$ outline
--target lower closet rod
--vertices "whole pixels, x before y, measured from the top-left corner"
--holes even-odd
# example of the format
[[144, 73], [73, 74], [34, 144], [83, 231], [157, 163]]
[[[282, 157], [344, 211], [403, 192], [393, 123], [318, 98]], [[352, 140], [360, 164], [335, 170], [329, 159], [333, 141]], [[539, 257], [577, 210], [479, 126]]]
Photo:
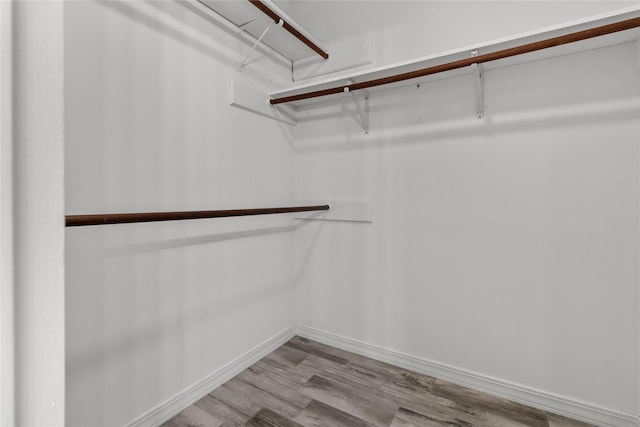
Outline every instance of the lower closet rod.
[[329, 205], [314, 205], [310, 206], [283, 207], [222, 210], [194, 211], [164, 212], [132, 213], [99, 214], [79, 215], [66, 215], [66, 227], [78, 226], [99, 225], [163, 221], [165, 221], [229, 217], [259, 215], [314, 211], [325, 211], [330, 209]]

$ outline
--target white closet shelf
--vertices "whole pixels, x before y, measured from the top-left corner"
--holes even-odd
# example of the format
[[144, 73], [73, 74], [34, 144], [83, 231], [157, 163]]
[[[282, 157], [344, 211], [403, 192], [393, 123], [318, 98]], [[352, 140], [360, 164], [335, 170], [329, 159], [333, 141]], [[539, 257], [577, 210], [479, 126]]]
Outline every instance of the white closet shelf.
[[[269, 0], [239, 0], [231, 1], [209, 0], [196, 0], [201, 4], [225, 19], [236, 27], [238, 32], [244, 31], [254, 39], [281, 55], [292, 63], [296, 61], [318, 55], [325, 59], [329, 56], [327, 52], [313, 37], [291, 18]], [[272, 29], [270, 27], [281, 27]]]
[[[318, 81], [269, 93], [270, 103], [274, 105], [282, 103], [295, 108], [328, 101], [346, 95], [342, 92], [353, 92], [361, 89], [367, 94], [402, 86], [413, 85], [436, 79], [472, 73], [478, 68], [474, 66], [476, 57], [484, 70], [518, 64], [629, 42], [640, 39], [640, 5], [613, 12], [513, 36], [482, 43], [369, 70], [364, 72], [348, 74], [335, 78]], [[526, 50], [505, 58], [491, 59], [491, 54], [509, 50], [516, 51], [522, 47], [556, 38], [563, 38], [561, 43], [527, 52]], [[413, 73], [458, 62], [463, 65], [453, 69], [439, 71], [416, 77], [411, 77]], [[367, 85], [379, 79], [391, 81], [368, 87]], [[580, 33], [588, 38], [573, 40], [571, 34]], [[601, 27], [612, 31], [603, 35], [599, 34]], [[399, 81], [393, 81], [395, 76], [409, 77]]]

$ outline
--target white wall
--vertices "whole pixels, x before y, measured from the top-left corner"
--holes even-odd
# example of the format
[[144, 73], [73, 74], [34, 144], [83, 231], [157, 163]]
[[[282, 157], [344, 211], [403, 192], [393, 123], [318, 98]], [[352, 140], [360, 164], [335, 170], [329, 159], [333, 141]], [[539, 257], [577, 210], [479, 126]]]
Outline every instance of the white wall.
[[[365, 136], [354, 118], [337, 111], [350, 105], [309, 110], [309, 118], [292, 131], [296, 147], [296, 197], [323, 200], [374, 200], [374, 224], [318, 221], [295, 233], [298, 283], [297, 320], [302, 324], [528, 388], [624, 414], [638, 415], [638, 320], [639, 144], [640, 90], [638, 83], [638, 45], [633, 43], [485, 72], [485, 120], [476, 120], [473, 79], [464, 76], [372, 95], [371, 100], [371, 132]], [[558, 5], [558, 21], [550, 13], [555, 2], [528, 4], [528, 13], [515, 13], [513, 2], [430, 2], [422, 7], [433, 8], [439, 34], [453, 35], [453, 46], [448, 36], [431, 37], [432, 25], [417, 26], [391, 20], [377, 24], [388, 42], [376, 44], [378, 64], [435, 52], [431, 47], [442, 41], [442, 50], [529, 29], [604, 11], [604, 3], [574, 2]], [[400, 54], [395, 46], [401, 39], [408, 44]], [[502, 7], [504, 14], [492, 14]]]
[[[374, 224], [320, 222], [307, 224], [295, 233], [295, 259], [292, 219], [280, 216], [67, 229], [66, 238], [66, 408], [68, 425], [124, 425], [295, 322], [619, 412], [638, 415], [638, 96], [638, 46], [626, 45], [486, 73], [486, 121], [475, 120], [472, 81], [464, 77], [377, 95], [372, 100], [371, 133], [365, 137], [353, 118], [337, 114], [307, 120], [293, 129], [227, 106], [226, 85], [231, 77], [265, 90], [288, 86], [286, 70], [264, 59], [238, 74], [238, 40], [175, 2], [69, 2], [65, 5], [66, 213], [181, 210], [276, 205], [294, 199], [372, 199], [375, 204]], [[349, 27], [355, 32], [325, 38], [312, 27], [308, 29], [330, 48], [352, 38], [375, 51], [374, 63], [378, 65], [553, 24], [625, 5], [611, 2], [526, 3], [426, 2], [412, 5], [424, 12], [395, 17], [386, 3], [373, 3], [369, 18]], [[341, 29], [352, 5], [335, 2], [315, 10], [314, 21]], [[339, 7], [348, 11], [330, 21], [321, 14]], [[293, 4], [304, 25], [305, 11], [312, 1]], [[399, 39], [408, 41], [403, 50], [397, 49]]]
[[[108, 2], [66, 2], [65, 16], [66, 185], [68, 214], [234, 208], [282, 205], [293, 199], [293, 158], [290, 144], [283, 136], [283, 125], [227, 106], [228, 79], [238, 79], [264, 91], [285, 85], [289, 70], [264, 58], [238, 73], [238, 40], [177, 2]], [[292, 218], [271, 216], [76, 228], [67, 229], [66, 263], [67, 271], [67, 426], [115, 426], [131, 421], [293, 324], [294, 280]]]
[[[64, 195], [63, 180], [64, 168], [63, 143], [64, 139], [63, 78], [63, 3], [55, 1], [35, 2], [13, 2], [11, 14], [11, 60], [8, 65], [12, 67], [11, 89], [2, 86], [3, 108], [7, 107], [6, 96], [11, 100], [11, 148], [2, 140], [2, 156], [11, 155], [11, 159], [3, 158], [2, 166], [10, 166], [10, 176], [3, 170], [2, 266], [14, 269], [8, 275], [3, 272], [2, 297], [10, 297], [12, 301], [3, 301], [3, 351], [13, 348], [14, 353], [2, 361], [15, 364], [12, 376], [2, 378], [3, 386], [13, 387], [11, 397], [2, 396], [2, 425], [31, 426], [57, 426], [65, 424], [64, 315]], [[4, 15], [8, 8], [3, 4], [3, 24], [9, 22]], [[15, 338], [12, 347], [4, 340]], [[12, 217], [3, 217], [10, 208]], [[4, 251], [12, 249], [14, 254], [9, 255]], [[12, 234], [5, 228], [12, 225]], [[5, 51], [1, 59], [7, 60]], [[3, 376], [7, 366], [3, 365]]]

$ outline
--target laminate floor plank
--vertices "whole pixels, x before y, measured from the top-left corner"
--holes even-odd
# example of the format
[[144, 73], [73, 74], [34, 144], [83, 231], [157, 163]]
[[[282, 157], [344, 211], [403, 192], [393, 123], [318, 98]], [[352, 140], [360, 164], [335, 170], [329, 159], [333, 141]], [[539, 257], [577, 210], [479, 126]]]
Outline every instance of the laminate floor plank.
[[300, 390], [300, 392], [317, 400], [354, 416], [365, 420], [377, 426], [385, 427], [389, 426], [394, 417], [399, 406], [392, 402], [379, 398], [368, 391], [352, 387], [343, 383], [326, 379], [314, 374], [310, 379]]
[[222, 423], [210, 414], [193, 405], [191, 405], [162, 425], [162, 427], [219, 427]]
[[393, 400], [402, 403], [409, 403], [425, 401], [432, 402], [434, 396], [431, 392], [435, 382], [435, 378], [408, 372], [404, 372], [398, 377], [390, 377], [385, 381], [376, 389], [376, 393], [382, 396], [393, 397]]
[[549, 423], [549, 427], [595, 427], [594, 425], [586, 423], [581, 421], [575, 420], [559, 415], [549, 413], [548, 416]]
[[299, 369], [300, 365], [294, 368], [284, 368], [265, 359], [262, 359], [252, 366], [254, 367], [259, 367], [266, 370], [275, 375], [278, 375], [286, 378], [291, 381], [300, 385], [304, 384], [313, 375], [310, 371], [303, 369]]
[[548, 420], [543, 420], [519, 415], [515, 415], [512, 413], [505, 413], [497, 411], [486, 411], [486, 417], [488, 422], [491, 427], [537, 427], [548, 426]]
[[334, 407], [315, 400], [312, 400], [294, 420], [306, 427], [372, 427], [373, 424]]
[[382, 376], [388, 381], [392, 381], [401, 386], [409, 386], [409, 384], [419, 384], [423, 387], [431, 388], [434, 384], [436, 379], [430, 376], [411, 371], [403, 368], [355, 354], [349, 362], [349, 365], [357, 368], [366, 369], [369, 371], [375, 372]]
[[313, 375], [319, 375], [325, 378], [340, 381], [345, 380], [358, 385], [366, 389], [371, 389], [372, 384], [381, 385], [387, 380], [382, 375], [364, 368], [360, 368], [352, 366], [348, 363], [342, 364], [312, 355], [310, 355], [305, 361], [298, 365], [297, 369], [303, 372]]
[[304, 352], [342, 364], [346, 364], [348, 361], [349, 353], [342, 350], [337, 349], [306, 339], [299, 337], [295, 337], [286, 343], [283, 347], [293, 348]]
[[588, 424], [557, 415], [399, 367], [299, 337], [295, 337], [165, 423], [163, 427], [414, 427], [594, 427]]
[[282, 367], [284, 370], [298, 365], [308, 357], [309, 353], [300, 350], [292, 347], [290, 347], [285, 344], [266, 356], [263, 360], [268, 361], [273, 364]]
[[198, 401], [194, 403], [195, 406], [207, 413], [217, 420], [217, 426], [226, 427], [239, 426], [248, 420], [249, 416], [244, 414], [232, 407], [218, 400], [211, 396], [207, 395]]
[[[400, 404], [400, 408], [396, 416], [401, 418], [405, 422], [415, 422], [420, 419], [424, 420], [430, 417], [432, 423], [445, 420], [455, 425], [459, 424], [457, 420], [479, 427], [493, 427], [488, 420], [486, 411], [480, 408], [467, 405], [438, 396], [430, 395], [424, 395], [416, 393], [412, 396], [408, 395], [395, 398], [394, 402]], [[425, 415], [423, 417], [415, 416], [411, 417], [412, 413]], [[379, 391], [384, 394], [384, 389]]]
[[519, 426], [548, 427], [547, 412], [502, 398], [441, 380], [437, 380], [433, 389], [433, 394], [440, 396], [471, 406], [483, 409], [489, 414], [492, 414], [492, 422], [496, 427], [509, 426]]
[[473, 427], [481, 424], [472, 423], [466, 420], [456, 418], [453, 416], [447, 415], [440, 413], [430, 413], [427, 415], [413, 411], [404, 408], [400, 408], [397, 413], [391, 425], [393, 427], [412, 427], [416, 426], [433, 427], [451, 426], [468, 427]]
[[290, 379], [285, 376], [277, 374], [267, 369], [262, 365], [255, 364], [239, 374], [237, 378], [277, 397], [297, 407], [304, 408], [312, 399], [298, 392], [298, 388], [302, 385]]
[[239, 379], [234, 378], [209, 394], [211, 396], [242, 413], [251, 417], [264, 408], [269, 409], [275, 412], [291, 418], [295, 417], [302, 409], [302, 408], [280, 399], [274, 395], [258, 388]]
[[271, 410], [267, 409], [262, 409], [243, 425], [250, 427], [304, 427], [304, 426]]

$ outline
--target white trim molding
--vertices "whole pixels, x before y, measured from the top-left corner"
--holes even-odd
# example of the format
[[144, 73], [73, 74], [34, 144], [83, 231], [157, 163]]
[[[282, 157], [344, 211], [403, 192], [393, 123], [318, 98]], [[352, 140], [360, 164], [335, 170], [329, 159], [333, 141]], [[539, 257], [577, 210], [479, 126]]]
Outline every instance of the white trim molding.
[[128, 424], [129, 427], [143, 427], [160, 425], [229, 380], [279, 347], [295, 336], [295, 327], [293, 326], [280, 332], [211, 374], [202, 380], [192, 385]]
[[526, 387], [414, 356], [302, 325], [287, 328], [221, 368], [200, 381], [192, 385], [128, 424], [129, 427], [144, 427], [160, 425], [235, 376], [288, 341], [296, 335], [351, 352], [475, 389], [568, 417], [601, 426], [622, 427], [636, 427], [640, 425], [638, 417], [633, 415], [610, 410]]
[[364, 356], [468, 387], [492, 394], [547, 411], [597, 425], [616, 427], [636, 427], [640, 425], [638, 416], [615, 411], [523, 386], [440, 363], [417, 357], [393, 350], [313, 328], [308, 326], [298, 325], [296, 329], [296, 335]]
[[12, 182], [11, 186], [13, 270], [13, 309], [14, 390], [15, 426], [59, 426], [65, 424], [65, 299], [64, 156], [64, 3], [60, 1], [13, 1], [11, 6], [12, 68], [12, 148]]
[[12, 118], [13, 86], [12, 79], [13, 57], [13, 27], [12, 22], [13, 2], [0, 2], [0, 379], [0, 425], [5, 426], [15, 425], [15, 380], [14, 375], [15, 365], [14, 354], [15, 350], [14, 343], [14, 270], [13, 247], [14, 243], [13, 232], [13, 141]]

